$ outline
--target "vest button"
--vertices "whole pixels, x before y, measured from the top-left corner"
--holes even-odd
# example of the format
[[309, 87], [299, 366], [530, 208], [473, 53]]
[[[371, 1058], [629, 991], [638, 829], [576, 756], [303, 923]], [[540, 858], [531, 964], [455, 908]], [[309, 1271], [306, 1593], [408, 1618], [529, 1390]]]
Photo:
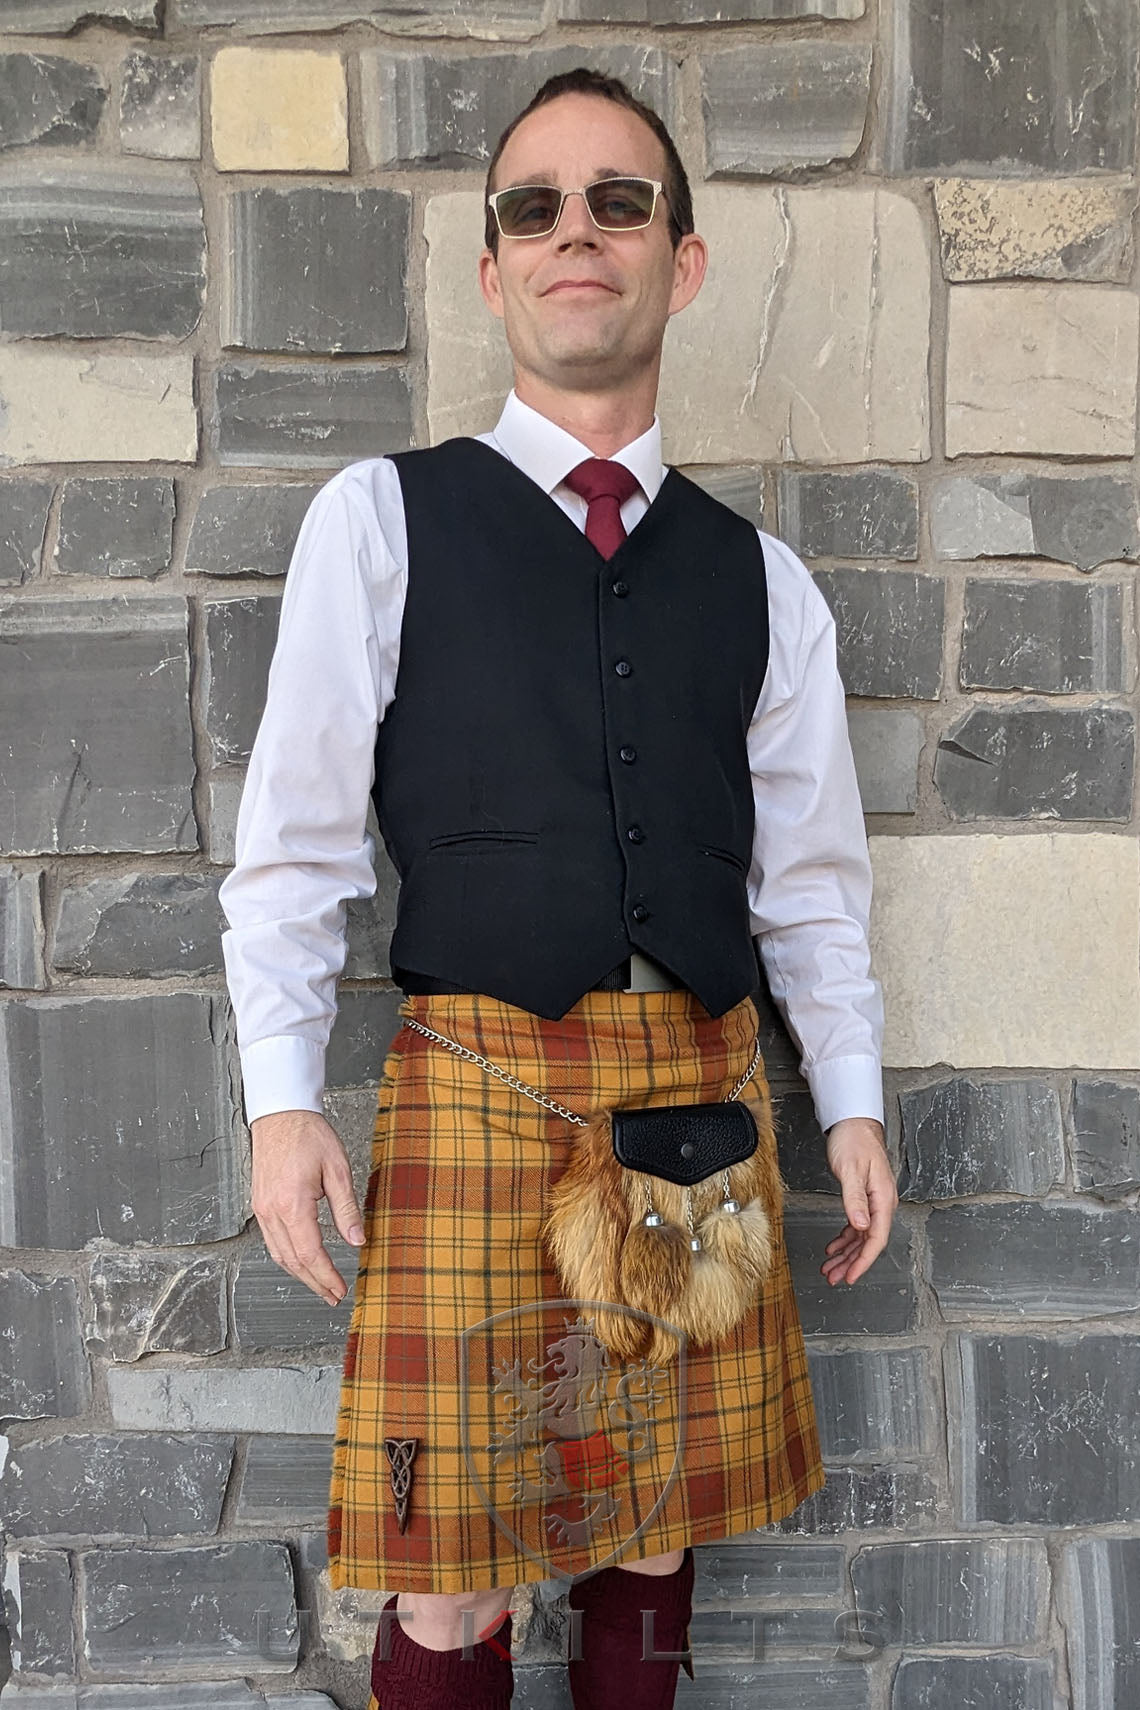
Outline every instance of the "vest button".
[[623, 745], [619, 751], [620, 757], [623, 762], [630, 763], [634, 762], [637, 757], [637, 752], [635, 748], [629, 745]]
[[628, 677], [632, 672], [632, 666], [627, 659], [619, 659], [615, 664], [615, 670], [618, 675], [622, 677]]
[[644, 923], [650, 916], [650, 910], [644, 905], [639, 903], [634, 906], [631, 911], [633, 920], [638, 923]]
[[682, 1158], [689, 1160], [694, 1156], [695, 1148], [691, 1142], [684, 1142], [681, 1146], [680, 1151]]
[[641, 827], [637, 825], [632, 825], [627, 830], [627, 839], [634, 843], [641, 843], [644, 839], [644, 833]]
[[612, 585], [612, 592], [618, 597], [625, 597], [629, 592], [629, 585], [623, 580], [619, 579], [614, 581]]

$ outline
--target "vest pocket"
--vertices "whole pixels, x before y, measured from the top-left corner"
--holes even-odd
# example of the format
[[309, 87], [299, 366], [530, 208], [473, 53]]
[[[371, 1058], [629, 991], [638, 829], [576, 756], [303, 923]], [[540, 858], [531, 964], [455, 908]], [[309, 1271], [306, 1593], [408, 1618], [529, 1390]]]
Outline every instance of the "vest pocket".
[[743, 874], [747, 871], [745, 863], [731, 851], [713, 846], [700, 846], [700, 852], [724, 861], [730, 865], [737, 871]]
[[465, 846], [475, 847], [486, 846], [495, 847], [514, 844], [533, 845], [538, 844], [539, 834], [535, 832], [488, 830], [476, 829], [446, 833], [429, 839], [429, 850]]

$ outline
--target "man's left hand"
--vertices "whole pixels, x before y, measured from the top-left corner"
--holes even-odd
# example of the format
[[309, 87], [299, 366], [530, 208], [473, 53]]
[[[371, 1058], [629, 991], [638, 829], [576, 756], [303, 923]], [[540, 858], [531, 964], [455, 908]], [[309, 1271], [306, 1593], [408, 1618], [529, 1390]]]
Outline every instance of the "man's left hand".
[[829, 1168], [841, 1185], [844, 1209], [848, 1222], [842, 1233], [826, 1245], [828, 1257], [820, 1269], [830, 1284], [852, 1283], [866, 1271], [886, 1246], [898, 1197], [894, 1174], [885, 1146], [882, 1126], [869, 1118], [849, 1118], [836, 1123], [827, 1131], [827, 1157]]

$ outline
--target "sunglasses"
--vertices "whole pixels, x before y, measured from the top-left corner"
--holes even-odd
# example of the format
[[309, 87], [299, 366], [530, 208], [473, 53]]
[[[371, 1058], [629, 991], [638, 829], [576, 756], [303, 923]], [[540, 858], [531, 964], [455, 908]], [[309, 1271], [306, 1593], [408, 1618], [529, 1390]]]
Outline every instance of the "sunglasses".
[[564, 190], [548, 185], [527, 185], [511, 187], [491, 193], [487, 198], [502, 236], [512, 239], [547, 236], [557, 227], [566, 197], [581, 193], [595, 227], [606, 232], [633, 231], [649, 226], [653, 218], [658, 198], [665, 194], [662, 182], [640, 177], [611, 177], [596, 181], [578, 190]]

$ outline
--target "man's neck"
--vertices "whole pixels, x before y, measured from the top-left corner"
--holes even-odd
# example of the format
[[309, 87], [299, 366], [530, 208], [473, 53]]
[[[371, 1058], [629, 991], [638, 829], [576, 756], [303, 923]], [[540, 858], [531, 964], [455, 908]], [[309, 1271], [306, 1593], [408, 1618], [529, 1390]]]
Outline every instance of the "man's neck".
[[653, 424], [656, 393], [656, 375], [650, 385], [642, 385], [635, 390], [596, 393], [567, 391], [551, 387], [532, 375], [516, 374], [514, 389], [520, 400], [587, 446], [596, 457], [608, 458], [645, 433]]

